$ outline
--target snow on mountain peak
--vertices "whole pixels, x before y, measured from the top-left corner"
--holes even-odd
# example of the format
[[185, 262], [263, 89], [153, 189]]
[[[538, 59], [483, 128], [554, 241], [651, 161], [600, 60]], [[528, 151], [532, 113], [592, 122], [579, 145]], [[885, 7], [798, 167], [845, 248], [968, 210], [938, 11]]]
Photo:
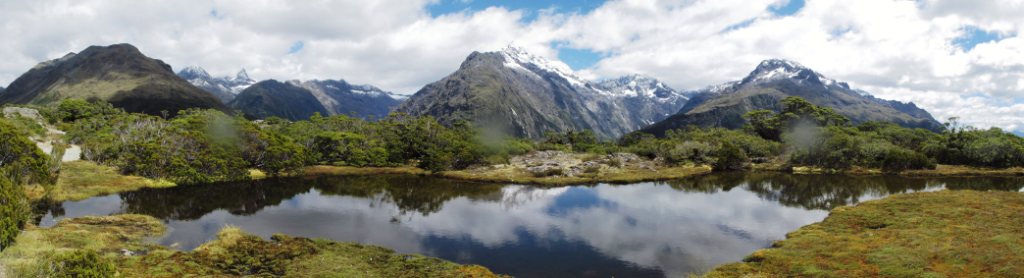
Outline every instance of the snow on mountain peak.
[[203, 78], [211, 78], [210, 74], [204, 69], [198, 66], [188, 66], [179, 71], [178, 75], [186, 78], [184, 79]]
[[754, 82], [763, 82], [787, 79], [792, 79], [802, 81], [807, 81], [819, 83], [823, 86], [840, 85], [839, 82], [828, 78], [796, 62], [788, 60], [775, 58], [762, 61], [743, 81], [743, 83]]
[[613, 95], [623, 97], [644, 97], [654, 99], [661, 102], [666, 102], [675, 101], [680, 98], [687, 98], [658, 80], [651, 77], [638, 74], [632, 74], [613, 79], [606, 80], [600, 83], [599, 86]]
[[565, 79], [574, 86], [584, 87], [588, 82], [584, 79], [580, 77], [566, 64], [560, 61], [554, 60], [549, 60], [543, 57], [531, 54], [521, 47], [510, 43], [501, 53], [505, 59], [505, 65], [512, 68], [524, 68], [529, 69], [531, 68], [552, 73], [557, 75]]

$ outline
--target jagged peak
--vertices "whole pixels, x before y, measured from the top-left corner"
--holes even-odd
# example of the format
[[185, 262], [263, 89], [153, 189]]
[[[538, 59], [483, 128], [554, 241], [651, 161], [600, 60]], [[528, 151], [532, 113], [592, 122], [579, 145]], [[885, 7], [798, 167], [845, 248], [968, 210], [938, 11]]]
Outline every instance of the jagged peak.
[[237, 81], [249, 81], [253, 80], [249, 75], [246, 70], [246, 69], [243, 68], [236, 74], [234, 79]]

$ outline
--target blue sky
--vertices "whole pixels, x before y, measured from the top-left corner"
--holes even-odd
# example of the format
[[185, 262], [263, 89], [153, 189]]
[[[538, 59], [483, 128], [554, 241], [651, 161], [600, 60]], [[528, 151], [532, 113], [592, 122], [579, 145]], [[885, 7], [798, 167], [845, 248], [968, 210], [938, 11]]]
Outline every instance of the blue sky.
[[997, 32], [984, 30], [975, 26], [967, 26], [963, 28], [963, 36], [953, 41], [953, 44], [960, 47], [965, 51], [970, 51], [977, 45], [983, 43], [1001, 40], [1006, 36]]
[[[545, 1], [511, 1], [489, 0], [441, 0], [440, 2], [428, 6], [428, 10], [433, 17], [452, 13], [475, 12], [484, 10], [490, 7], [501, 7], [511, 10], [517, 10], [524, 13], [523, 21], [527, 22], [534, 21], [540, 13], [546, 10], [552, 12], [585, 14], [605, 4], [605, 0], [567, 0]], [[564, 43], [553, 43], [552, 47], [559, 51], [558, 58], [575, 70], [590, 68], [601, 59], [602, 55], [589, 49], [573, 48]]]
[[588, 12], [604, 4], [605, 0], [566, 0], [544, 1], [527, 0], [511, 1], [489, 0], [440, 0], [439, 3], [433, 4], [428, 6], [428, 10], [432, 16], [437, 16], [450, 13], [454, 13], [467, 11], [471, 12], [480, 11], [492, 7], [503, 7], [510, 10], [521, 10], [527, 12], [524, 18], [527, 21], [535, 19], [538, 12], [547, 9], [552, 9], [557, 12], [582, 13]]

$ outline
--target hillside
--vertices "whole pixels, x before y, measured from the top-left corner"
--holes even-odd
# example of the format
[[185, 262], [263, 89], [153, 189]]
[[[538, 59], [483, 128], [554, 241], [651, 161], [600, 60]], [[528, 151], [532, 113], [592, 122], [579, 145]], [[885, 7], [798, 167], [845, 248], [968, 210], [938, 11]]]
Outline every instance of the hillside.
[[300, 120], [307, 119], [317, 112], [323, 115], [347, 115], [367, 119], [385, 117], [400, 101], [392, 97], [392, 94], [368, 85], [358, 85], [350, 84], [343, 80], [323, 80], [278, 82], [274, 80], [268, 80], [253, 85], [244, 90], [228, 104], [232, 108], [243, 112], [249, 118], [263, 118], [271, 116], [275, 116], [292, 120]]
[[159, 115], [165, 111], [174, 115], [180, 110], [190, 108], [208, 108], [226, 110], [225, 106], [213, 95], [197, 88], [175, 75], [170, 66], [159, 60], [147, 57], [131, 44], [118, 44], [108, 46], [91, 46], [79, 53], [70, 53], [61, 58], [40, 63], [18, 78], [0, 95], [0, 103], [32, 104], [45, 105], [69, 98], [104, 100], [128, 111]]

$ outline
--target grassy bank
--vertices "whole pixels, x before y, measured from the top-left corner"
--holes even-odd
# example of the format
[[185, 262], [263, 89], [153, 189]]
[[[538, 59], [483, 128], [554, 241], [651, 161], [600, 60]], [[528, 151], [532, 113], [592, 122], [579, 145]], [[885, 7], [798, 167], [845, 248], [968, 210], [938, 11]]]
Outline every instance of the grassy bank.
[[1020, 167], [1004, 168], [988, 168], [953, 165], [938, 165], [936, 169], [926, 170], [910, 170], [902, 172], [901, 175], [908, 176], [933, 177], [964, 177], [987, 176], [1024, 176], [1024, 168]]
[[[95, 196], [103, 195], [152, 187], [169, 187], [176, 186], [172, 181], [150, 179], [142, 177], [122, 175], [114, 168], [86, 161], [63, 162], [58, 180], [50, 189], [49, 198], [54, 201], [80, 200]], [[38, 201], [48, 196], [45, 187], [36, 185], [26, 188], [28, 198], [33, 201]]]
[[1017, 277], [1024, 272], [1024, 221], [1020, 220], [1024, 212], [1024, 194], [1003, 192], [941, 191], [896, 195], [850, 207], [837, 208], [822, 222], [806, 226], [787, 235], [787, 239], [773, 244], [773, 248], [756, 251], [741, 262], [720, 266], [704, 276], [709, 277]]
[[855, 167], [845, 170], [829, 170], [815, 167], [801, 166], [790, 167], [780, 162], [768, 163], [753, 164], [750, 170], [759, 171], [769, 171], [790, 172], [796, 174], [826, 174], [869, 175], [897, 175], [909, 177], [1003, 177], [1024, 176], [1024, 167], [994, 168], [979, 167], [959, 165], [938, 165], [933, 169], [905, 170], [898, 173], [886, 173], [879, 169], [875, 168]]
[[8, 277], [47, 277], [65, 275], [78, 278], [85, 270], [105, 277], [115, 273], [121, 277], [158, 277], [211, 276], [222, 277], [245, 276], [324, 277], [497, 277], [487, 269], [479, 266], [464, 266], [438, 259], [416, 255], [399, 254], [387, 249], [379, 247], [276, 235], [269, 241], [245, 233], [236, 228], [224, 228], [215, 240], [208, 242], [189, 252], [170, 250], [158, 245], [146, 243], [145, 238], [162, 235], [166, 227], [152, 217], [137, 215], [120, 215], [103, 217], [86, 217], [64, 220], [51, 228], [30, 228], [19, 236], [17, 244], [0, 254], [0, 263], [7, 266]]
[[483, 170], [470, 170], [448, 171], [440, 173], [442, 177], [462, 180], [527, 184], [548, 185], [562, 185], [604, 183], [626, 183], [676, 179], [710, 173], [712, 169], [708, 166], [679, 166], [661, 168], [654, 170], [646, 169], [626, 168], [596, 173], [586, 173], [576, 176], [550, 176], [538, 177], [522, 169], [511, 167]]

